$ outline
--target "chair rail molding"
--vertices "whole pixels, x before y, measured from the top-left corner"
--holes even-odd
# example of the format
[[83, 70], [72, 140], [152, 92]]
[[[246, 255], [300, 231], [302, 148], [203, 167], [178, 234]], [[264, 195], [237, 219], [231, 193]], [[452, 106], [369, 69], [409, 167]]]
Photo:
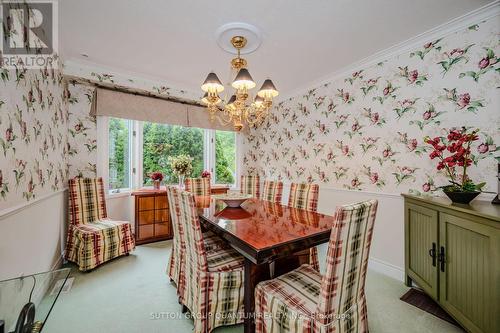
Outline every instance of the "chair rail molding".
[[0, 221], [10, 216], [14, 215], [20, 211], [34, 205], [37, 205], [50, 198], [62, 193], [65, 193], [68, 189], [69, 188], [64, 188], [53, 192], [39, 197], [29, 202], [25, 203], [12, 207], [0, 211]]

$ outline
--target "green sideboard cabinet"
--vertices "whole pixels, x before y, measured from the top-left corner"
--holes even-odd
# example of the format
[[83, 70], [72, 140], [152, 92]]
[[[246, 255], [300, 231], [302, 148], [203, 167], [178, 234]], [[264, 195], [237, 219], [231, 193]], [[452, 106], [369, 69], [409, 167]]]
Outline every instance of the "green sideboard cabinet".
[[405, 211], [405, 263], [406, 285], [411, 286], [413, 281], [435, 300], [469, 332], [500, 332], [500, 206], [482, 201], [474, 201], [469, 205], [453, 204], [446, 198], [426, 198], [403, 194]]

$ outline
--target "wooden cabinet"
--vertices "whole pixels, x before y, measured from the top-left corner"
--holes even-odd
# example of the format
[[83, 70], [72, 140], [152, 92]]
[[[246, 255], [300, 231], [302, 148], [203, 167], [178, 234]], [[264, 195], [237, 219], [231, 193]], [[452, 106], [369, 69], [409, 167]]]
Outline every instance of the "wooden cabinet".
[[500, 256], [500, 207], [486, 202], [477, 201], [467, 205], [452, 204], [445, 198], [426, 199], [405, 194], [405, 264], [406, 282], [409, 287], [413, 281], [417, 284], [433, 298], [469, 332], [500, 332], [500, 327]]
[[[160, 190], [156, 190], [149, 188], [141, 189], [131, 193], [135, 198], [135, 240], [138, 245], [172, 238], [173, 234], [170, 216], [170, 211], [166, 191], [164, 188]], [[229, 186], [216, 185], [211, 188], [211, 194], [224, 194], [229, 190]]]
[[170, 214], [167, 197], [165, 190], [141, 190], [139, 191], [133, 192], [135, 199], [135, 235], [137, 244], [142, 244], [162, 240], [169, 239], [173, 236], [170, 218]]

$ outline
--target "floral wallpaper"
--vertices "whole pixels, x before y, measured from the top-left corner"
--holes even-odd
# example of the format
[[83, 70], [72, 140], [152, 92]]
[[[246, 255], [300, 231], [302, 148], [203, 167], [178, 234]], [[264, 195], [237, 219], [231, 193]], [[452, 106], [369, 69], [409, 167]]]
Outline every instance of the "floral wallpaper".
[[68, 87], [69, 118], [68, 127], [68, 145], [67, 149], [68, 159], [68, 170], [70, 177], [80, 176], [87, 177], [96, 177], [97, 147], [97, 137], [96, 118], [89, 115], [94, 87], [70, 83]]
[[474, 148], [474, 168], [469, 172], [473, 181], [487, 181], [489, 190], [496, 191], [496, 171], [500, 137], [500, 106], [499, 99], [500, 77], [498, 16], [439, 39], [430, 41], [414, 50], [391, 58], [310, 90], [280, 103], [275, 107], [267, 121], [260, 128], [251, 130], [245, 139], [244, 172], [257, 173], [265, 177], [297, 182], [314, 182], [337, 188], [392, 193], [410, 192], [420, 194], [433, 191], [438, 186], [447, 185], [445, 178], [435, 170], [435, 161], [428, 159], [429, 149], [423, 141], [425, 136], [443, 136], [450, 128], [466, 126], [480, 129], [480, 142]]
[[122, 88], [124, 90], [132, 92], [138, 91], [151, 93], [153, 95], [164, 97], [170, 97], [175, 99], [191, 101], [199, 101], [201, 96], [199, 92], [193, 92], [164, 85], [161, 81], [152, 80], [141, 78], [132, 78], [128, 75], [112, 71], [107, 71], [105, 72], [90, 68], [86, 66], [80, 66], [74, 63], [69, 63], [65, 66], [64, 73], [66, 76], [80, 80], [83, 83], [96, 83], [105, 86]]
[[0, 210], [34, 200], [39, 197], [65, 187], [67, 179], [66, 156], [67, 143], [68, 113], [66, 91], [62, 76], [58, 69], [48, 68], [39, 70], [27, 69], [21, 65], [14, 70], [9, 70], [0, 66]]

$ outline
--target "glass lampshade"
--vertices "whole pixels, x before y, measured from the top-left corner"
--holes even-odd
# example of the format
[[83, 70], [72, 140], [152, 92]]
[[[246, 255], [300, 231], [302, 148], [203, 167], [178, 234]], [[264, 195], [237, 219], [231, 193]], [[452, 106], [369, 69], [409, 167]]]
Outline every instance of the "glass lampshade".
[[246, 89], [248, 90], [254, 88], [256, 85], [253, 79], [250, 74], [246, 68], [241, 68], [232, 83], [232, 87], [236, 89]]
[[272, 98], [277, 97], [279, 93], [273, 83], [270, 79], [266, 79], [257, 94], [261, 97], [264, 98]]
[[224, 87], [221, 82], [217, 76], [214, 72], [210, 72], [212, 73], [209, 73], [206, 79], [202, 85], [201, 88], [203, 91], [208, 92], [221, 93], [224, 89]]

